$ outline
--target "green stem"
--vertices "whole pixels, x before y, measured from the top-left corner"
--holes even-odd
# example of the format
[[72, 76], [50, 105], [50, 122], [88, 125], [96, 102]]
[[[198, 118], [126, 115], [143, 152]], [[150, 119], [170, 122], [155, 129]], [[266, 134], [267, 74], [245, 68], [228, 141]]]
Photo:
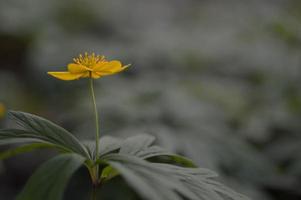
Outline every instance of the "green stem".
[[[95, 96], [94, 90], [93, 79], [90, 75], [89, 82], [90, 80], [90, 86], [91, 96], [93, 101], [95, 117], [95, 125], [96, 129], [95, 140], [95, 156], [94, 161], [96, 161], [98, 159], [99, 155], [99, 120], [97, 108]], [[96, 170], [96, 174], [98, 180], [98, 167], [95, 168], [97, 168]]]
[[96, 186], [92, 186], [94, 187], [92, 189], [91, 200], [97, 200], [97, 194], [96, 196], [97, 192], [96, 194], [97, 190]]

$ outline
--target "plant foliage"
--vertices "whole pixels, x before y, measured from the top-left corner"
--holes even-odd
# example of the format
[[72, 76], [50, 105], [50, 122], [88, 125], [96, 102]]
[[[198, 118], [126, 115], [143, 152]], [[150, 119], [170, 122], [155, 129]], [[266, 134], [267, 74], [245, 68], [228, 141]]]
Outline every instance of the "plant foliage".
[[32, 176], [27, 183], [22, 192], [18, 195], [17, 200], [39, 200], [43, 199], [60, 200], [63, 198], [64, 190], [68, 181], [74, 172], [81, 166], [85, 166], [91, 172], [94, 166], [98, 166], [100, 171], [100, 179], [102, 184], [117, 176], [122, 176], [125, 180], [142, 198], [150, 200], [179, 200], [183, 199], [200, 200], [247, 200], [248, 198], [238, 193], [216, 181], [216, 173], [204, 168], [198, 168], [188, 159], [168, 152], [162, 148], [154, 145], [155, 137], [143, 134], [131, 137], [124, 140], [112, 137], [104, 137], [100, 139], [99, 157], [95, 160], [95, 144], [91, 141], [87, 141], [81, 142], [70, 133], [64, 129], [45, 119], [34, 115], [22, 112], [11, 111], [10, 115], [15, 121], [21, 125], [22, 129], [6, 129], [0, 130], [0, 145], [15, 143], [26, 143], [18, 147], [0, 153], [0, 158], [3, 159], [39, 148], [54, 148], [59, 149], [61, 154], [51, 159], [42, 165]]

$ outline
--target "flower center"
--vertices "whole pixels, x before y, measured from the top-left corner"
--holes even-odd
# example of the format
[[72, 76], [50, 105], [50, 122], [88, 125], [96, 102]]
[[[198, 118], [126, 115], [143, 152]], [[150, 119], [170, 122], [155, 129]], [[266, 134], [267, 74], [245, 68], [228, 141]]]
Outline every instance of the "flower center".
[[84, 57], [81, 53], [78, 58], [74, 58], [73, 61], [78, 64], [91, 68], [92, 67], [98, 63], [100, 62], [104, 62], [105, 61], [105, 57], [100, 55], [96, 55], [95, 53], [89, 54], [86, 52], [85, 51]]

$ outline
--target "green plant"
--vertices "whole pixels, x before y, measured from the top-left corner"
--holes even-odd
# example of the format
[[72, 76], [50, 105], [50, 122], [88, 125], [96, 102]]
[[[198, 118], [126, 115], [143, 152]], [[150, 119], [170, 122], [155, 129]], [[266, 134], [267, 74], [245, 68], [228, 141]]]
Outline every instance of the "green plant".
[[[199, 200], [221, 200], [225, 199], [240, 200], [246, 200], [248, 198], [234, 191], [215, 180], [217, 174], [205, 168], [197, 168], [188, 158], [173, 154], [154, 144], [155, 139], [153, 136], [142, 134], [128, 138], [124, 140], [107, 136], [99, 138], [99, 123], [93, 86], [93, 78], [99, 78], [100, 76], [90, 64], [98, 64], [89, 61], [95, 58], [94, 54], [90, 57], [86, 55], [86, 68], [79, 74], [76, 67], [72, 71], [63, 73], [68, 73], [68, 77], [87, 77], [90, 81], [90, 86], [94, 106], [96, 126], [96, 135], [95, 140], [87, 141], [80, 141], [69, 132], [63, 128], [55, 124], [48, 120], [32, 114], [16, 111], [9, 111], [8, 114], [13, 120], [19, 124], [21, 128], [15, 129], [4, 129], [0, 130], [0, 145], [6, 145], [14, 143], [21, 144], [20, 146], [0, 153], [0, 159], [5, 159], [16, 155], [22, 153], [42, 148], [53, 148], [58, 150], [59, 154], [44, 163], [32, 176], [28, 181], [21, 193], [17, 196], [17, 200], [59, 200], [63, 199], [64, 190], [73, 173], [82, 166], [85, 166], [91, 176], [92, 200], [97, 199], [96, 189], [108, 181], [117, 176], [122, 176], [126, 181], [142, 198], [150, 200], [178, 200], [182, 199]], [[103, 73], [112, 74], [120, 69], [124, 70], [119, 63], [119, 68], [111, 73], [107, 71], [102, 71]], [[107, 68], [109, 62], [104, 64]], [[59, 76], [63, 75], [59, 72]], [[94, 77], [91, 73], [95, 73]]]

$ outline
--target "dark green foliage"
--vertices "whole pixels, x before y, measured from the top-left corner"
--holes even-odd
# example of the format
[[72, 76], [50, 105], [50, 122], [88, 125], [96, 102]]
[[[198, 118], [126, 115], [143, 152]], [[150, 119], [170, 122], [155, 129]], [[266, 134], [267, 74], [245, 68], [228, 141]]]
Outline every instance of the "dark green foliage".
[[[11, 131], [15, 134], [15, 138], [21, 138], [36, 139], [50, 143], [56, 145], [65, 149], [71, 152], [74, 152], [84, 156], [88, 156], [86, 150], [83, 146], [78, 139], [76, 139], [73, 135], [63, 128], [53, 123], [48, 120], [42, 118], [35, 115], [30, 114], [21, 112], [10, 111], [9, 113], [12, 118], [26, 130], [22, 132], [21, 130], [15, 131], [17, 130]], [[0, 138], [2, 135], [0, 133]]]
[[16, 200], [36, 200], [40, 199], [47, 200], [53, 200], [62, 199], [66, 185], [68, 181], [72, 175], [83, 163], [85, 159], [81, 156], [76, 154], [63, 154], [51, 159], [45, 163], [31, 176], [22, 192], [19, 194]]
[[200, 168], [185, 168], [166, 164], [154, 163], [150, 163], [134, 156], [119, 154], [112, 154], [103, 158], [121, 173], [132, 187], [136, 189], [144, 198], [152, 200], [152, 199], [161, 200], [171, 200], [182, 199], [181, 196], [194, 200], [205, 199], [211, 200], [234, 199], [248, 199], [248, 198], [235, 192], [214, 180], [217, 175], [213, 172], [209, 170]]
[[0, 145], [14, 143], [26, 143], [25, 145], [0, 153], [0, 159], [4, 159], [18, 154], [40, 148], [53, 148], [60, 149], [63, 154], [51, 159], [41, 166], [31, 177], [22, 192], [18, 195], [17, 200], [62, 200], [66, 185], [73, 173], [82, 165], [86, 166], [89, 172], [93, 171], [94, 166], [98, 165], [100, 170], [100, 179], [101, 185], [120, 174], [132, 188], [142, 197], [149, 200], [179, 200], [183, 199], [200, 200], [247, 200], [248, 198], [232, 190], [215, 180], [217, 175], [213, 172], [209, 170], [201, 168], [196, 168], [194, 164], [188, 159], [171, 153], [157, 146], [153, 146], [155, 139], [153, 136], [143, 134], [131, 137], [124, 140], [112, 137], [104, 137], [100, 139], [100, 148], [99, 157], [95, 160], [95, 145], [93, 141], [86, 141], [82, 143], [74, 137], [71, 133], [47, 120], [34, 115], [21, 112], [10, 112], [10, 115], [25, 129], [10, 129], [0, 130]]

